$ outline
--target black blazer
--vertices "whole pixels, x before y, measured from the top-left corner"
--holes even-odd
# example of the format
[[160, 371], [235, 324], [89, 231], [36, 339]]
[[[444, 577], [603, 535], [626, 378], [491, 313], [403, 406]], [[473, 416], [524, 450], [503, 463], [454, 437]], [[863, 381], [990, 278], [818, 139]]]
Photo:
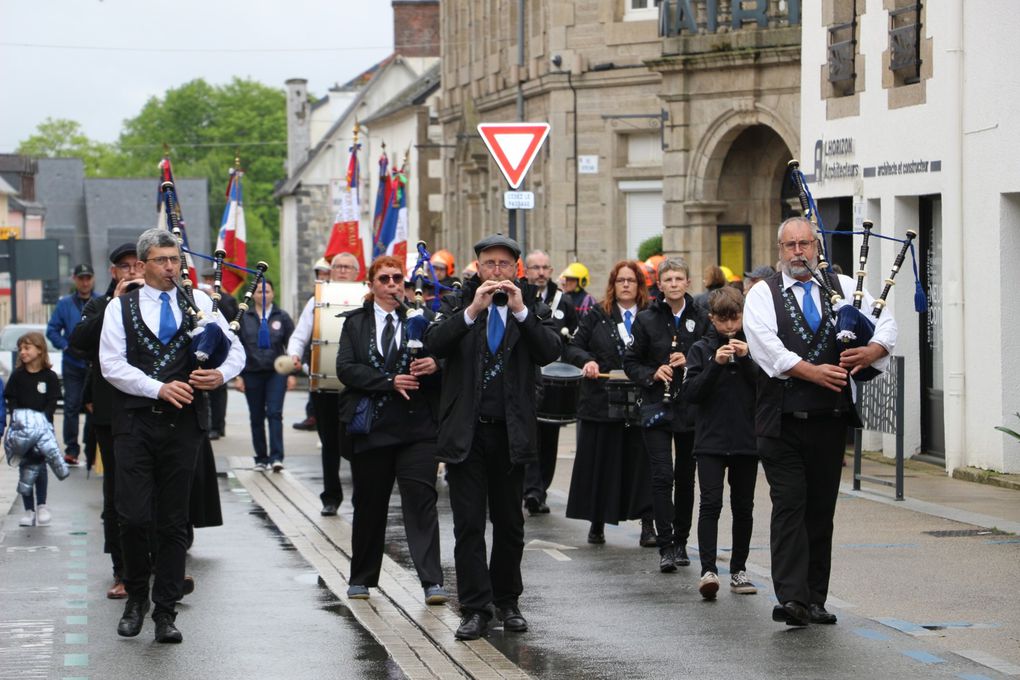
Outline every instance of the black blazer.
[[[479, 277], [470, 277], [460, 292], [445, 296], [438, 320], [426, 330], [426, 346], [435, 356], [445, 359], [439, 417], [438, 456], [440, 460], [455, 463], [465, 460], [470, 452], [481, 399], [482, 373], [485, 353], [488, 310], [482, 312], [470, 327], [464, 321], [464, 310], [469, 306], [480, 283]], [[547, 307], [537, 300], [534, 288], [523, 281], [519, 282], [529, 314], [522, 324], [509, 312], [503, 343], [507, 351], [503, 380], [510, 458], [514, 464], [532, 462], [537, 459], [537, 424], [535, 412], [535, 386], [538, 367], [555, 361], [561, 352], [562, 344]]]
[[[614, 305], [612, 315], [607, 315], [602, 306], [598, 305], [582, 318], [570, 343], [564, 351], [564, 360], [581, 369], [588, 361], [597, 361], [601, 373], [622, 369], [626, 346], [618, 331], [618, 324], [623, 321], [618, 307]], [[608, 396], [604, 380], [582, 378], [580, 399], [577, 414], [579, 418], [590, 420], [608, 420]]]
[[[402, 306], [395, 311], [402, 324], [400, 348], [387, 365], [376, 347], [376, 327], [373, 301], [366, 301], [362, 307], [343, 313], [345, 319], [340, 337], [336, 362], [337, 375], [344, 386], [338, 401], [339, 415], [341, 422], [350, 423], [360, 398], [367, 396], [372, 398], [377, 416], [368, 435], [354, 435], [356, 451], [387, 445], [436, 439], [437, 401], [440, 376], [438, 372], [420, 379], [421, 386], [419, 390], [409, 392], [409, 401], [393, 389], [393, 378], [399, 373], [406, 373], [411, 358], [407, 346], [406, 311]], [[419, 351], [418, 358], [430, 356], [426, 347]], [[432, 319], [432, 313], [426, 310], [426, 317]]]
[[[639, 313], [632, 327], [633, 342], [625, 354], [624, 365], [627, 376], [641, 387], [641, 397], [644, 404], [661, 403], [664, 392], [664, 384], [652, 379], [659, 366], [667, 364], [675, 331], [677, 338], [677, 351], [687, 354], [694, 343], [706, 334], [709, 324], [706, 313], [695, 305], [692, 296], [685, 294], [686, 305], [682, 314], [679, 329], [675, 327], [672, 311], [665, 301], [657, 301]], [[693, 431], [693, 419], [681, 395], [673, 399], [673, 415], [670, 428], [673, 432]], [[675, 370], [673, 382], [674, 396], [682, 386], [682, 376]]]

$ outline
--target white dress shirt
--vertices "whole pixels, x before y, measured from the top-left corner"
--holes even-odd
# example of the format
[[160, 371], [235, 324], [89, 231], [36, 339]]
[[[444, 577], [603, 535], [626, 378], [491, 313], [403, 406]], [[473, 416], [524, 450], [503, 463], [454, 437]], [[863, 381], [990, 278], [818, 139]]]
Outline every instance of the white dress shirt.
[[380, 307], [377, 303], [373, 303], [375, 318], [376, 345], [381, 355], [386, 357], [386, 348], [383, 347], [382, 335], [385, 329], [386, 321], [387, 316], [392, 316], [394, 324], [394, 344], [398, 349], [400, 346], [402, 325], [396, 311], [388, 312]]
[[[772, 378], [787, 379], [789, 371], [801, 361], [802, 357], [787, 349], [778, 335], [778, 326], [772, 292], [765, 280], [755, 284], [748, 293], [745, 301], [743, 315], [743, 327], [752, 359]], [[884, 313], [877, 321], [872, 341], [887, 349], [888, 354], [871, 365], [876, 369], [884, 371], [895, 346], [897, 331], [895, 320], [891, 313]], [[803, 307], [804, 287], [796, 285], [798, 281], [783, 272], [783, 290], [791, 288], [799, 306]], [[852, 302], [857, 282], [844, 275], [837, 275], [844, 299]], [[816, 309], [823, 313], [819, 288], [816, 281], [812, 288], [811, 293]], [[864, 313], [870, 313], [874, 300], [866, 291], [861, 308]], [[822, 323], [833, 323], [830, 319], [823, 318]]]
[[[508, 310], [508, 306], [504, 305], [502, 306], [490, 305], [489, 310], [491, 314], [493, 309], [497, 310], [503, 322], [505, 327], [507, 319]], [[515, 319], [519, 322], [523, 322], [528, 317], [528, 309], [526, 306], [522, 311], [514, 314]], [[468, 327], [472, 326], [476, 322], [468, 314], [465, 308], [464, 316], [465, 322]]]
[[314, 295], [309, 298], [300, 315], [294, 330], [289, 339], [286, 352], [290, 356], [295, 356], [302, 358], [311, 339], [314, 323], [315, 297]]
[[[127, 358], [127, 343], [122, 312], [122, 297], [115, 297], [107, 306], [104, 317], [100, 341], [100, 365], [103, 376], [117, 389], [127, 394], [157, 399], [163, 383], [146, 375], [142, 370], [130, 364]], [[229, 329], [227, 322], [219, 314], [214, 322], [220, 325], [231, 341], [231, 347], [225, 362], [217, 369], [223, 376], [224, 382], [228, 382], [239, 374], [245, 363], [245, 352], [239, 339]], [[143, 323], [158, 337], [162, 302], [160, 298], [161, 291], [147, 284], [139, 290], [139, 305]], [[207, 314], [211, 314], [212, 302], [209, 296], [200, 290], [194, 290], [193, 295], [199, 308]], [[177, 290], [167, 291], [176, 323], [179, 329], [182, 319], [182, 312], [177, 303]]]

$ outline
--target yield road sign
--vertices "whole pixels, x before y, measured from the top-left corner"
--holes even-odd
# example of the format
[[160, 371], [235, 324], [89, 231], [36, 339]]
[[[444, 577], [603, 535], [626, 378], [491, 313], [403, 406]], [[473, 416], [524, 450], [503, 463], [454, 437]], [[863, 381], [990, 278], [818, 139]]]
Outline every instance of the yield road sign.
[[500, 170], [512, 189], [517, 189], [520, 185], [549, 133], [550, 127], [548, 123], [481, 123], [477, 127], [479, 133]]

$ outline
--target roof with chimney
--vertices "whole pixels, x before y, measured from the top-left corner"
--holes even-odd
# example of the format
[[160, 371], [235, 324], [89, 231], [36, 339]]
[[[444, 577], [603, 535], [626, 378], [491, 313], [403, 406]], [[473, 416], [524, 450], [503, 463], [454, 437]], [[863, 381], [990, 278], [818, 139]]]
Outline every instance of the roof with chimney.
[[436, 63], [422, 74], [419, 78], [361, 122], [369, 127], [372, 123], [385, 119], [410, 107], [422, 105], [440, 87], [440, 79], [441, 67], [440, 63]]

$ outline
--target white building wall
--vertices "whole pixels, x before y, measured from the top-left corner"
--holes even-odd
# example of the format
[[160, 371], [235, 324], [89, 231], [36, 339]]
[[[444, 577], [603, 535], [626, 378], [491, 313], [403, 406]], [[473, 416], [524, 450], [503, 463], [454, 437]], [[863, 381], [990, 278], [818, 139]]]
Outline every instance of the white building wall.
[[[1000, 424], [1020, 425], [1013, 412], [1020, 410], [1020, 315], [1015, 301], [1020, 280], [1016, 266], [1020, 253], [1020, 183], [1015, 150], [1019, 148], [1020, 68], [1013, 54], [1019, 20], [1014, 6], [994, 0], [951, 0], [926, 4], [925, 38], [932, 38], [932, 77], [925, 81], [925, 103], [896, 109], [888, 108], [889, 90], [882, 88], [883, 53], [888, 47], [889, 16], [882, 0], [867, 0], [861, 23], [859, 50], [865, 59], [859, 115], [827, 120], [827, 106], [819, 91], [826, 57], [827, 30], [822, 24], [821, 3], [803, 3], [802, 103], [801, 112], [802, 167], [809, 176], [814, 170], [812, 156], [816, 139], [853, 138], [854, 152], [831, 160], [878, 168], [883, 162], [942, 161], [942, 170], [887, 176], [817, 179], [811, 185], [816, 198], [854, 196], [865, 202], [865, 216], [875, 220], [876, 230], [902, 237], [907, 228], [918, 229], [918, 196], [941, 194], [944, 263], [942, 280], [946, 449], [946, 467], [970, 466], [1020, 472], [1020, 445], [993, 429]], [[898, 278], [888, 310], [896, 314], [900, 332], [896, 353], [906, 357], [906, 455], [920, 447], [919, 317], [913, 310], [913, 283], [909, 256]], [[899, 245], [883, 241], [877, 254], [873, 239], [867, 289], [879, 293]], [[886, 438], [886, 454], [893, 455], [891, 440]]]

